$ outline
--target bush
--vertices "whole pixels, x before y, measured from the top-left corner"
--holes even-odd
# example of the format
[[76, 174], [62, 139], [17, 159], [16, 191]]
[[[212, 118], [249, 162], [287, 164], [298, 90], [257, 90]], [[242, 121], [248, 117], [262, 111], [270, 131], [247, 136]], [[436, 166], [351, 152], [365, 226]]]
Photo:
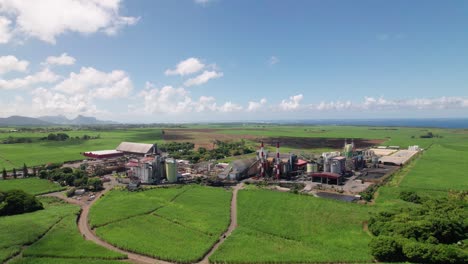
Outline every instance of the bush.
[[400, 261], [404, 259], [404, 257], [401, 244], [393, 237], [385, 236], [378, 236], [380, 237], [373, 238], [370, 243], [370, 249], [371, 253], [377, 260], [382, 261], [392, 262], [396, 261]]
[[69, 189], [65, 192], [65, 194], [68, 198], [69, 197], [73, 196], [76, 190], [76, 189], [77, 188], [73, 187]]
[[404, 201], [420, 204], [422, 202], [421, 197], [414, 192], [412, 191], [402, 191], [401, 193], [400, 191], [399, 198]]

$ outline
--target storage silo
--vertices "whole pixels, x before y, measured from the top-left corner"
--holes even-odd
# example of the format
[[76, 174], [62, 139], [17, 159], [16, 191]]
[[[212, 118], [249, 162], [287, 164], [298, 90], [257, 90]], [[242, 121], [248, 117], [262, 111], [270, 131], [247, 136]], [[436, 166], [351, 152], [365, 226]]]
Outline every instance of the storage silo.
[[166, 177], [169, 183], [173, 183], [177, 182], [177, 174], [176, 161], [173, 159], [167, 159], [165, 160], [166, 168]]
[[307, 163], [306, 170], [307, 174], [313, 173], [313, 164], [311, 163]]

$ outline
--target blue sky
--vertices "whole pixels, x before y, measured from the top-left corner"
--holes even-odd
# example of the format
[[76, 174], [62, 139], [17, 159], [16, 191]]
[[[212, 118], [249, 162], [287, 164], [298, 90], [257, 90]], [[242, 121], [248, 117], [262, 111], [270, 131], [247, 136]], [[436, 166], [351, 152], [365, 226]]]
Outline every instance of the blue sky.
[[52, 0], [30, 1], [0, 0], [0, 116], [21, 115], [33, 116], [62, 114], [71, 117], [81, 114], [125, 122], [157, 122], [325, 118], [467, 117], [468, 112], [468, 1], [298, 1], [190, 0], [126, 1], [112, 0], [100, 1]]

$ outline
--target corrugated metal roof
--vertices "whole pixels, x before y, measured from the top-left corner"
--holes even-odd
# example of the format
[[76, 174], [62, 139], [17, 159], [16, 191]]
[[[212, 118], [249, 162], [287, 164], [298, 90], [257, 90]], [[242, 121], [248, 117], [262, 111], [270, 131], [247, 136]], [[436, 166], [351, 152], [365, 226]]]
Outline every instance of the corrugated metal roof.
[[89, 151], [84, 153], [84, 154], [99, 155], [108, 155], [115, 154], [119, 154], [122, 152], [115, 150], [101, 150], [97, 151]]
[[146, 154], [150, 152], [153, 147], [153, 144], [134, 143], [132, 142], [122, 142], [116, 149], [116, 150], [124, 152], [138, 153], [142, 154]]

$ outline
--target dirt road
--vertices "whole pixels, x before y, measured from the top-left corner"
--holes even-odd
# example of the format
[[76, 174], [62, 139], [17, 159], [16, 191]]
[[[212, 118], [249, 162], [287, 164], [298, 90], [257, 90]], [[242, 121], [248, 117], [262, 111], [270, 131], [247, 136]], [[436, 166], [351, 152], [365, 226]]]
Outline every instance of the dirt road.
[[218, 241], [210, 250], [199, 263], [200, 264], [208, 264], [209, 262], [209, 258], [218, 248], [225, 240], [234, 230], [237, 226], [237, 199], [238, 191], [243, 188], [243, 183], [239, 183], [233, 188], [233, 192], [231, 201], [230, 212], [230, 224], [226, 232], [220, 237]]
[[[56, 197], [66, 201], [67, 202], [81, 206], [81, 213], [79, 217], [78, 226], [80, 232], [84, 237], [84, 238], [113, 251], [128, 255], [129, 260], [134, 263], [145, 264], [151, 264], [155, 263], [162, 264], [174, 264], [171, 262], [165, 261], [153, 258], [143, 255], [123, 250], [110, 244], [98, 237], [90, 227], [88, 221], [89, 211], [91, 207], [99, 198], [110, 190], [116, 185], [119, 184], [113, 179], [110, 183], [105, 183], [103, 191], [97, 194], [94, 200], [90, 201], [72, 199], [67, 197], [61, 192], [50, 193], [42, 196], [47, 196]], [[205, 264], [209, 263], [208, 259], [232, 232], [237, 226], [237, 193], [243, 187], [242, 183], [240, 183], [233, 188], [233, 192], [230, 209], [231, 221], [227, 231], [221, 236], [219, 240], [204, 257], [199, 263], [201, 264]]]

